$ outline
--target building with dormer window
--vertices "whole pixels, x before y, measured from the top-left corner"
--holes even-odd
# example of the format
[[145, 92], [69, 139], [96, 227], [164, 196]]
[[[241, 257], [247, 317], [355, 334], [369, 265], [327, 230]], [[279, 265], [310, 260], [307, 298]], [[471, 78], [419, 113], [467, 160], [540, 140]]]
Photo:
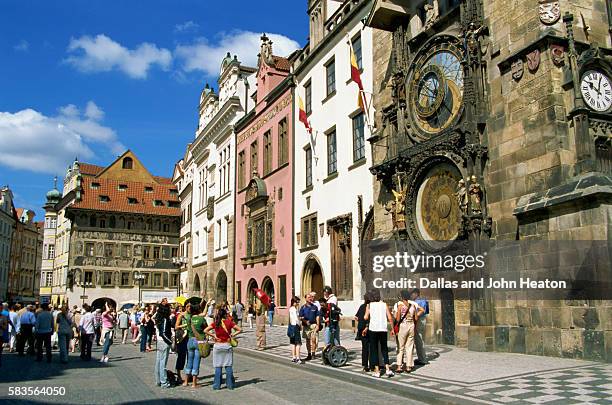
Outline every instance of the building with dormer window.
[[238, 301], [253, 303], [254, 288], [261, 288], [275, 301], [281, 321], [287, 318], [287, 311], [293, 291], [292, 218], [293, 213], [292, 204], [293, 183], [292, 178], [292, 144], [292, 97], [293, 81], [290, 72], [290, 59], [273, 55], [272, 41], [263, 34], [256, 76], [257, 80], [257, 90], [254, 95], [255, 107], [235, 126], [237, 156], [236, 179], [236, 225], [235, 284]]
[[207, 84], [200, 96], [198, 127], [195, 140], [187, 147], [185, 155], [176, 165], [173, 179], [179, 190], [183, 215], [180, 245], [180, 259], [177, 264], [185, 271], [188, 288], [184, 291], [189, 295], [198, 296], [207, 300], [214, 299], [218, 302], [234, 300], [233, 280], [234, 260], [234, 194], [235, 152], [234, 125], [254, 104], [248, 97], [249, 89], [254, 87], [253, 73], [255, 69], [242, 65], [238, 58], [228, 53], [221, 63], [217, 91]]

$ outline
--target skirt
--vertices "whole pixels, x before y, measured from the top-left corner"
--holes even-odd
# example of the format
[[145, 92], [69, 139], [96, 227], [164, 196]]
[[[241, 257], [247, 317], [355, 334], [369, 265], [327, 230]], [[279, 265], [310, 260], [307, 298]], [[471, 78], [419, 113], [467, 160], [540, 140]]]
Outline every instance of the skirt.
[[229, 367], [233, 366], [233, 349], [229, 343], [215, 343], [213, 347], [213, 367]]

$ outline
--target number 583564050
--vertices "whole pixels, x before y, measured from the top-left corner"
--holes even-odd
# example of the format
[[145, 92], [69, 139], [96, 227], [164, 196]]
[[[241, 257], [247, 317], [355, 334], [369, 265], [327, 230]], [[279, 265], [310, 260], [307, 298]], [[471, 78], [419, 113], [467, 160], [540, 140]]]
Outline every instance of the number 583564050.
[[43, 387], [21, 386], [9, 386], [8, 389], [8, 396], [64, 396], [66, 391], [64, 387], [57, 387], [47, 386]]

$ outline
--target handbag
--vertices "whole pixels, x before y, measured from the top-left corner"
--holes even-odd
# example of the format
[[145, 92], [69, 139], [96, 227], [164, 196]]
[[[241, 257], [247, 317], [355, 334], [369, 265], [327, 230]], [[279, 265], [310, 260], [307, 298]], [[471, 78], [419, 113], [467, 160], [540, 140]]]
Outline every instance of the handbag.
[[410, 309], [408, 306], [406, 313], [400, 318], [399, 322], [398, 322], [394, 320], [393, 331], [396, 336], [399, 332], [399, 326], [405, 319], [409, 313], [410, 312], [409, 309]]
[[201, 339], [201, 335], [197, 332], [194, 326], [190, 321], [190, 325], [196, 339], [198, 339], [197, 344], [201, 359], [207, 358], [210, 354], [211, 350], [211, 346], [206, 337], [205, 340], [198, 340]]
[[228, 332], [227, 328], [222, 319], [220, 322], [222, 326], [222, 327], [225, 331], [230, 336], [230, 340], [229, 342], [232, 348], [233, 347], [237, 347], [238, 345], [238, 341], [232, 336], [230, 332]]

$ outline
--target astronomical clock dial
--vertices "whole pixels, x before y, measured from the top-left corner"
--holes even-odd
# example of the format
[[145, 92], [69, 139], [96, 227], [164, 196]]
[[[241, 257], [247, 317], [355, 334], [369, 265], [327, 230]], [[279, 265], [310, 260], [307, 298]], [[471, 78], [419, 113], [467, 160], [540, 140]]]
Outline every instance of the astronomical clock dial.
[[463, 89], [463, 69], [461, 63], [462, 56], [460, 50], [452, 44], [445, 43], [434, 46], [417, 59], [414, 70], [409, 80], [410, 96], [410, 113], [417, 129], [427, 137], [434, 135], [448, 128], [458, 116], [462, 105]]
[[580, 87], [583, 98], [587, 105], [592, 109], [599, 112], [604, 112], [609, 110], [612, 106], [612, 86], [609, 78], [605, 74], [600, 71], [594, 70], [588, 70], [582, 77]]
[[424, 177], [418, 188], [415, 211], [415, 220], [420, 238], [426, 241], [436, 241], [440, 243], [452, 241], [457, 238], [461, 224], [461, 211], [455, 193], [461, 176], [458, 170], [452, 164], [442, 163], [431, 168]]

